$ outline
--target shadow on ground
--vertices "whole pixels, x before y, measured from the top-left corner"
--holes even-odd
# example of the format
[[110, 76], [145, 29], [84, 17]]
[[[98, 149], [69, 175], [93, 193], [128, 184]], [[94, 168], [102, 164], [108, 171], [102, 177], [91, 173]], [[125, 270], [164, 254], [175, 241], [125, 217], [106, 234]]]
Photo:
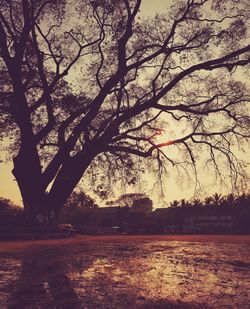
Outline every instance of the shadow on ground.
[[[194, 243], [168, 242], [112, 243], [99, 243], [50, 247], [38, 247], [26, 250], [18, 255], [0, 255], [0, 308], [20, 309], [57, 308], [73, 309], [84, 308], [88, 309], [105, 308], [125, 309], [162, 308], [185, 309], [220, 308], [224, 306], [228, 308], [248, 308], [248, 295], [250, 284], [248, 277], [248, 258], [249, 248], [236, 245], [207, 245]], [[231, 256], [231, 263], [228, 263], [229, 252]]]
[[[22, 263], [21, 270], [18, 277], [7, 288], [10, 292], [6, 305], [8, 309], [37, 308], [73, 308], [136, 308], [140, 309], [147, 308], [166, 308], [181, 309], [202, 308], [193, 305], [180, 302], [173, 302], [165, 300], [152, 300], [136, 295], [136, 286], [128, 287], [120, 293], [116, 290], [112, 291], [114, 282], [107, 276], [103, 282], [106, 285], [102, 287], [106, 292], [98, 297], [96, 287], [93, 287], [93, 295], [91, 295], [91, 287], [88, 287], [88, 297], [81, 297], [81, 288], [77, 287], [73, 280], [70, 279], [69, 272], [82, 274], [97, 261], [96, 256], [87, 253], [79, 259], [79, 256], [71, 257], [71, 262], [62, 250], [57, 250], [56, 254], [53, 250], [39, 250], [36, 252], [28, 252], [22, 258]], [[102, 279], [100, 276], [95, 284], [101, 289]]]

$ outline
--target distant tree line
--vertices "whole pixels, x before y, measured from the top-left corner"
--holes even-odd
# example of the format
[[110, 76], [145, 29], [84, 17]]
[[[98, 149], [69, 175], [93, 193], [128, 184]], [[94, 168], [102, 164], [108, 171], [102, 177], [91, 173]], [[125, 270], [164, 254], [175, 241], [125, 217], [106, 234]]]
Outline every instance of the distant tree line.
[[60, 214], [59, 218], [59, 222], [62, 223], [66, 222], [78, 225], [81, 224], [86, 224], [89, 222], [96, 222], [96, 217], [93, 211], [93, 209], [95, 209], [99, 207], [93, 198], [92, 198], [88, 195], [82, 190], [78, 190], [73, 192], [70, 197], [65, 204]]
[[[92, 197], [91, 197], [82, 190], [71, 193], [71, 196], [63, 208], [58, 222], [61, 223], [70, 223], [76, 225], [96, 225], [100, 224], [107, 225], [114, 225], [118, 222], [125, 222], [132, 225], [142, 225], [147, 221], [147, 225], [164, 224], [182, 224], [187, 216], [197, 216], [212, 215], [223, 216], [227, 215], [235, 217], [242, 227], [250, 225], [250, 194], [242, 194], [237, 196], [233, 194], [223, 196], [217, 193], [203, 200], [199, 199], [187, 200], [183, 199], [178, 201], [176, 200], [172, 201], [168, 207], [171, 215], [165, 216], [164, 215], [154, 216], [152, 211], [153, 203], [151, 199], [144, 194], [123, 194], [115, 200], [108, 203], [108, 206], [113, 209], [119, 207], [117, 214], [117, 220], [110, 218], [100, 221], [100, 215], [98, 211], [95, 211], [99, 206]], [[9, 227], [15, 228], [24, 222], [24, 213], [23, 209], [15, 205], [9, 200], [4, 198], [0, 198], [0, 230]]]
[[157, 221], [165, 224], [176, 225], [183, 225], [187, 217], [202, 217], [217, 216], [215, 217], [229, 216], [233, 218], [237, 223], [238, 229], [242, 232], [249, 231], [250, 223], [250, 193], [246, 194], [244, 193], [240, 195], [229, 194], [225, 196], [220, 195], [222, 194], [215, 193], [215, 194], [202, 200], [200, 199], [194, 199], [190, 201], [183, 199], [179, 201], [175, 200], [170, 203], [170, 215], [166, 217], [157, 217]]
[[[114, 225], [118, 223], [111, 218], [101, 218], [101, 215], [95, 211], [99, 206], [91, 197], [81, 190], [72, 193], [69, 199], [63, 208], [59, 218], [59, 222], [64, 223], [64, 222], [73, 224], [78, 225], [85, 224], [96, 225], [100, 224], [105, 226], [110, 225]], [[129, 194], [124, 194], [114, 200], [108, 202], [107, 206], [114, 209], [114, 207], [120, 207], [118, 215], [118, 221], [122, 221], [137, 222], [144, 218], [146, 214], [152, 212], [153, 204], [152, 200], [148, 196], [144, 194], [138, 193], [133, 193]]]
[[191, 208], [208, 207], [221, 207], [219, 208], [228, 207], [226, 208], [235, 207], [248, 207], [249, 209], [250, 198], [250, 194], [248, 193], [244, 193], [240, 195], [229, 194], [224, 196], [220, 194], [216, 193], [211, 196], [207, 197], [203, 200], [197, 198], [190, 201], [183, 199], [179, 200], [175, 200], [170, 203], [170, 207], [175, 208], [179, 207], [182, 208], [188, 208], [193, 207]]
[[24, 213], [23, 208], [21, 208], [8, 199], [2, 198], [0, 196], [0, 232], [5, 230], [11, 227], [15, 227], [23, 222], [24, 217]]

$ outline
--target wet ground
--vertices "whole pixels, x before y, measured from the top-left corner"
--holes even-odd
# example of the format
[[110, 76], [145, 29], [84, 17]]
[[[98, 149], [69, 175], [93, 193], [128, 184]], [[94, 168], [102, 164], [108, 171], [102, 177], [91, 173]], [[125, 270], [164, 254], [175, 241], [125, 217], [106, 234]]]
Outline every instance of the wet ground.
[[0, 308], [13, 308], [17, 309], [28, 308], [65, 308], [69, 309], [80, 308], [125, 308], [185, 308], [231, 308], [250, 309], [250, 238], [237, 236], [237, 238], [231, 237], [220, 238], [205, 236], [185, 237], [132, 237], [126, 236], [112, 237], [77, 238], [51, 242], [19, 242], [0, 243]]

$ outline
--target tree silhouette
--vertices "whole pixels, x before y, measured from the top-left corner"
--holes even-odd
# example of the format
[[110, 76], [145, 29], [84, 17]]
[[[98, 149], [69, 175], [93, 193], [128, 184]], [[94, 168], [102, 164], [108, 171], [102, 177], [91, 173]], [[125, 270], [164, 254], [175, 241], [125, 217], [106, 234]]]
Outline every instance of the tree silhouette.
[[231, 208], [235, 206], [236, 202], [236, 200], [237, 200], [235, 195], [232, 193], [228, 194], [227, 196], [223, 197], [221, 202], [221, 206], [227, 207], [231, 207]]
[[[246, 105], [249, 99], [244, 84], [234, 78], [240, 67], [247, 66], [250, 47], [246, 42], [247, 5], [245, 1], [191, 0], [179, 0], [164, 14], [160, 14], [148, 20], [140, 15], [141, 0], [66, 1], [40, 0], [0, 0], [0, 104], [1, 116], [0, 133], [13, 141], [13, 173], [19, 186], [28, 219], [33, 220], [37, 214], [48, 209], [58, 213], [82, 177], [89, 173], [95, 182], [109, 181], [111, 177], [121, 175], [121, 166], [126, 166], [128, 181], [133, 184], [136, 180], [133, 170], [138, 167], [134, 163], [134, 157], [155, 159], [161, 172], [164, 160], [174, 165], [190, 164], [193, 168], [202, 150], [209, 154], [208, 169], [213, 167], [218, 176], [222, 176], [220, 156], [226, 160], [227, 170], [233, 182], [243, 175], [241, 164], [233, 152], [232, 145], [236, 142], [242, 143], [249, 135]], [[163, 147], [174, 147], [183, 152], [180, 157], [170, 157]], [[159, 138], [164, 130], [168, 136], [163, 140]], [[101, 185], [99, 192], [106, 194]], [[173, 134], [171, 129], [180, 128]]]
[[184, 199], [181, 199], [180, 203], [180, 207], [185, 208], [189, 208], [193, 205], [192, 204], [191, 202]]
[[223, 200], [223, 198], [221, 194], [215, 193], [215, 194], [211, 196], [211, 204], [216, 207], [220, 206]]
[[194, 199], [192, 202], [192, 206], [195, 207], [197, 207], [198, 208], [203, 206], [203, 204], [201, 200], [199, 199]]
[[205, 197], [204, 204], [206, 207], [210, 207], [213, 203], [213, 198], [210, 196], [206, 198]]
[[180, 206], [181, 205], [179, 201], [175, 200], [171, 202], [170, 205], [171, 208], [176, 208]]
[[6, 229], [11, 229], [15, 228], [16, 225], [21, 222], [23, 216], [23, 212], [21, 208], [13, 204], [10, 200], [3, 198], [0, 197], [0, 229], [4, 231]]
[[92, 198], [88, 195], [82, 190], [80, 189], [79, 191], [75, 191], [72, 193], [65, 206], [68, 207], [79, 207], [91, 209], [93, 208], [97, 208], [99, 207]]
[[130, 193], [126, 194], [123, 194], [116, 199], [108, 202], [107, 203], [108, 206], [112, 206], [127, 207], [133, 207], [135, 201], [139, 200], [143, 200], [144, 198], [149, 199], [145, 194], [141, 193]]

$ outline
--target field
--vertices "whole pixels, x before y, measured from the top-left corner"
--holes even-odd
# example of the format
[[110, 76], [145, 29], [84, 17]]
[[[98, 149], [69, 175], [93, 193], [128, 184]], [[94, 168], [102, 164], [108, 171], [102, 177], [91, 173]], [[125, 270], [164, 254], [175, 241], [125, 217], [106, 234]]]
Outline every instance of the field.
[[185, 308], [234, 308], [245, 309], [250, 308], [249, 302], [250, 296], [250, 236], [201, 236], [197, 235], [167, 236], [77, 236], [65, 239], [0, 242], [0, 308], [11, 308], [15, 309], [30, 308], [73, 308], [117, 308]]

